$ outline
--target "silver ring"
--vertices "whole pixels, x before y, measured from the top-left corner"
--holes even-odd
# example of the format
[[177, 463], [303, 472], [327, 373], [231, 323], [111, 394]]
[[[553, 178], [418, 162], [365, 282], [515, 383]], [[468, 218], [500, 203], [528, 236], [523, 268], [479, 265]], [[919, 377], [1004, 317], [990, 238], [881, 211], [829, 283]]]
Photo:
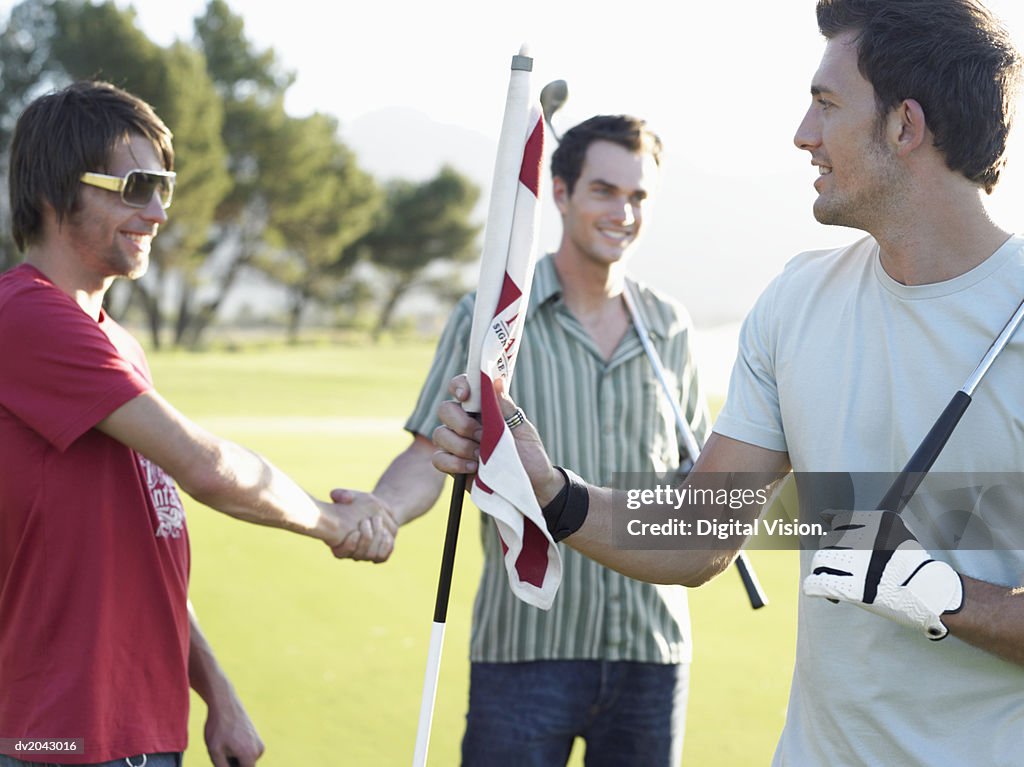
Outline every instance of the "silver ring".
[[510, 430], [514, 429], [522, 424], [527, 420], [522, 409], [517, 407], [516, 411], [510, 416], [504, 419], [506, 424]]
[[135, 765], [132, 761], [133, 757], [125, 757], [125, 762], [128, 767], [145, 767], [148, 761], [148, 756], [145, 754], [141, 754], [142, 761], [139, 765]]

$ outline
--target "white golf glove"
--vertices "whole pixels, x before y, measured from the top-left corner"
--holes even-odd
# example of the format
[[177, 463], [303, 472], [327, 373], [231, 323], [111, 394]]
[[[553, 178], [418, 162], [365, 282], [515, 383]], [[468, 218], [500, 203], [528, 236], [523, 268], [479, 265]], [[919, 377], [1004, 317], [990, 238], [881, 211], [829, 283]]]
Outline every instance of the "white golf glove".
[[822, 513], [832, 527], [821, 539], [820, 548], [813, 557], [810, 575], [804, 580], [803, 590], [806, 595], [853, 603], [862, 608], [910, 627], [920, 628], [932, 641], [944, 638], [949, 632], [941, 621], [942, 614], [959, 611], [963, 602], [963, 586], [959, 574], [948, 564], [932, 559], [908, 529], [900, 516], [888, 511], [841, 511]]

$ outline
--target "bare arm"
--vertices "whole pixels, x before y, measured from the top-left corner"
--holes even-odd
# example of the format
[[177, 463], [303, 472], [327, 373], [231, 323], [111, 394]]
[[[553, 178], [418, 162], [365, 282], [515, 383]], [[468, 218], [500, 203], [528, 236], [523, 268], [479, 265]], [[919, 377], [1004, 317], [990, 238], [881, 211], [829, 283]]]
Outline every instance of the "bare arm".
[[[417, 434], [410, 445], [393, 459], [379, 479], [371, 497], [379, 500], [387, 509], [398, 527], [422, 515], [434, 505], [443, 487], [445, 475], [434, 468], [431, 461], [435, 448], [432, 442]], [[337, 488], [331, 491], [331, 499], [340, 504], [349, 504], [361, 494], [346, 488]], [[354, 538], [344, 545], [334, 548], [335, 555], [341, 557], [349, 556], [357, 543], [361, 543], [361, 538]]]
[[[677, 583], [689, 586], [700, 585], [727, 568], [737, 553], [743, 539], [726, 541], [721, 548], [705, 548], [674, 551], [629, 550], [616, 547], [613, 525], [625, 506], [620, 492], [588, 485], [589, 510], [582, 527], [563, 541], [601, 564], [631, 577], [656, 583]], [[687, 479], [688, 484], [713, 487], [732, 471], [739, 488], [757, 489], [773, 482], [789, 471], [788, 455], [713, 434], [709, 439], [695, 467]], [[439, 450], [433, 457], [434, 466], [447, 473], [472, 473], [476, 471], [480, 430], [480, 424], [467, 415], [456, 401], [441, 404], [438, 412], [443, 425], [435, 431], [434, 438]], [[554, 469], [532, 424], [527, 422], [513, 430], [519, 454], [541, 507], [550, 502], [565, 485], [561, 474]], [[679, 508], [680, 515], [695, 520], [703, 517], [709, 511], [704, 505]], [[468, 391], [464, 376], [453, 380], [450, 391], [459, 400], [464, 400]], [[515, 403], [501, 395], [503, 414], [510, 415], [515, 409]], [[750, 520], [761, 511], [751, 507], [744, 512]]]
[[[706, 547], [678, 551], [628, 550], [616, 546], [613, 523], [623, 515], [625, 500], [621, 492], [588, 485], [589, 509], [585, 522], [577, 532], [565, 539], [565, 543], [604, 565], [631, 577], [655, 583], [676, 583], [691, 587], [701, 585], [727, 569], [739, 551], [743, 539], [728, 539], [721, 548]], [[787, 454], [761, 448], [712, 433], [706, 443], [695, 466], [687, 478], [684, 487], [718, 489], [730, 472], [738, 483], [731, 487], [754, 490], [770, 485], [789, 470]], [[706, 506], [684, 506], [679, 509], [679, 517], [694, 520], [707, 517]], [[760, 514], [761, 506], [751, 506], [733, 513], [737, 522], [750, 522]], [[718, 540], [710, 537], [708, 543]]]
[[437, 500], [444, 486], [445, 475], [433, 467], [432, 458], [436, 448], [429, 439], [417, 434], [410, 445], [401, 453], [395, 457], [379, 479], [372, 493], [388, 505], [397, 524], [401, 526], [427, 512]]
[[189, 678], [191, 686], [207, 704], [208, 714], [204, 732], [207, 748], [214, 767], [229, 767], [231, 757], [237, 767], [252, 767], [263, 753], [264, 745], [233, 687], [216, 660], [211, 647], [202, 633], [191, 605], [189, 603], [190, 629]]
[[362, 494], [351, 504], [340, 506], [319, 501], [311, 497], [289, 477], [261, 456], [234, 443], [217, 437], [190, 421], [154, 391], [135, 398], [116, 410], [97, 425], [98, 429], [150, 459], [174, 478], [185, 492], [204, 504], [242, 520], [285, 529], [322, 540], [334, 549], [352, 535], [361, 534], [358, 553], [370, 558], [386, 558], [393, 544], [394, 522], [372, 495]]
[[1024, 633], [1024, 588], [1007, 588], [961, 576], [964, 588], [964, 601], [962, 611], [943, 615], [942, 620], [952, 634], [964, 641], [1016, 664], [1024, 666], [1024, 644], [1020, 641]]

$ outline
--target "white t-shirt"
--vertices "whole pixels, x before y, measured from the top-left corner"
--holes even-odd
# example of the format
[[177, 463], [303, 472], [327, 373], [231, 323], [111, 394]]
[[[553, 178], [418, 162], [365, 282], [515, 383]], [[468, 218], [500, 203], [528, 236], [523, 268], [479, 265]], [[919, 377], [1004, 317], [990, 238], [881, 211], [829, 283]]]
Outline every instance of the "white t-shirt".
[[[744, 323], [726, 404], [713, 428], [718, 434], [789, 454], [795, 472], [899, 472], [955, 392], [962, 386], [1024, 297], [1024, 237], [1014, 236], [980, 266], [950, 281], [910, 287], [893, 281], [880, 265], [877, 244], [870, 236], [842, 249], [801, 253], [768, 287]], [[796, 661], [786, 723], [773, 762], [777, 767], [911, 765], [1020, 765], [1024, 755], [1024, 669], [951, 637], [934, 643], [912, 630], [848, 604], [838, 605], [800, 595]], [[992, 366], [925, 483], [961, 480], [964, 473], [1020, 472], [1024, 465], [1024, 329]], [[938, 551], [920, 536], [935, 557], [949, 562], [963, 574], [1008, 587], [1024, 583], [1024, 552], [1000, 543], [975, 550]], [[1024, 495], [1005, 494], [1004, 508], [987, 509], [994, 527], [1024, 541]], [[858, 489], [857, 508], [874, 508], [881, 496], [862, 497]], [[806, 576], [813, 551], [801, 552], [801, 576]], [[904, 515], [915, 532], [922, 526], [908, 508]], [[919, 515], [934, 513], [922, 499]]]

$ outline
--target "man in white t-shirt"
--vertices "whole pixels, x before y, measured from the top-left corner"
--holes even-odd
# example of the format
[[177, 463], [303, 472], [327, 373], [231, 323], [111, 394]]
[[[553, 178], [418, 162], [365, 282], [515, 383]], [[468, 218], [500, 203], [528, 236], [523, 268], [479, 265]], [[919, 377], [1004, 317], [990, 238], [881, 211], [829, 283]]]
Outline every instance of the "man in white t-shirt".
[[[788, 472], [894, 473], [900, 470], [958, 387], [965, 381], [1024, 296], [1024, 237], [1012, 236], [989, 219], [981, 199], [999, 180], [1022, 61], [999, 22], [973, 0], [818, 0], [818, 24], [828, 44], [811, 84], [812, 102], [794, 137], [816, 169], [814, 214], [819, 222], [861, 229], [870, 235], [845, 248], [801, 254], [770, 284], [745, 322], [727, 401], [689, 482], [713, 487], [729, 471], [753, 489]], [[851, 482], [850, 493], [831, 492], [841, 511], [815, 520], [826, 526], [820, 550], [803, 551], [797, 655], [786, 725], [775, 754], [774, 765], [1017, 765], [1024, 750], [1024, 551], [1021, 495], [996, 491], [985, 496], [986, 542], [955, 545], [942, 532], [943, 515], [955, 513], [938, 491], [899, 515], [874, 510], [880, 499]], [[550, 465], [531, 425], [513, 431], [550, 527], [575, 548], [629, 576], [697, 586], [725, 569], [741, 540], [727, 541], [714, 551], [630, 551], [615, 546], [623, 496], [591, 485]], [[933, 469], [935, 476], [1017, 476], [1024, 463], [1024, 390], [1020, 387], [1024, 335], [998, 359]], [[435, 466], [451, 473], [472, 471], [477, 426], [452, 402], [441, 407]], [[682, 508], [676, 515], [691, 521], [706, 510]], [[462, 400], [466, 382], [456, 378], [451, 391]], [[750, 507], [736, 520], [751, 521], [759, 510]]]

